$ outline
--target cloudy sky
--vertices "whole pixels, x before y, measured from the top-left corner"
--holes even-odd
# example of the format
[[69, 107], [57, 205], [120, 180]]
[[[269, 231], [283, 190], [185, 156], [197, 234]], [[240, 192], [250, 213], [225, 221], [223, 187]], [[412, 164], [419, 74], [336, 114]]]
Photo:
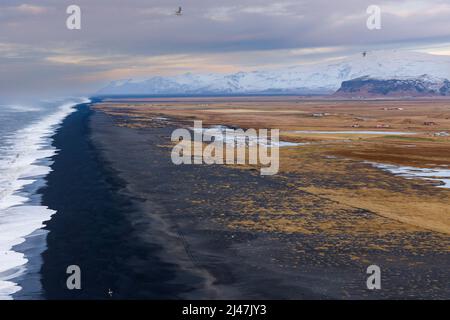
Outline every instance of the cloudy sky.
[[[93, 92], [111, 80], [129, 78], [143, 78], [155, 75], [170, 75], [188, 72], [233, 72], [300, 64], [341, 57], [364, 50], [398, 48], [450, 55], [450, 0], [339, 0], [288, 0], [284, 1], [254, 0], [156, 0], [28, 0], [0, 0], [0, 98], [24, 96], [47, 96]], [[74, 4], [82, 9], [81, 30], [68, 30], [66, 26], [67, 7]], [[382, 29], [369, 31], [365, 24], [368, 17], [366, 10], [369, 5], [378, 5], [381, 9]], [[178, 6], [182, 6], [184, 15], [180, 16], [174, 14]]]

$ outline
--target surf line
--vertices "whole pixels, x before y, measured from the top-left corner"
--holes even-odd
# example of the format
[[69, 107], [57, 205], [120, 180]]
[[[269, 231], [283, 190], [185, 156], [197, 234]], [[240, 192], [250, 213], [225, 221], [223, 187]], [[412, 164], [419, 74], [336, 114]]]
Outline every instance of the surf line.
[[[188, 164], [215, 164], [260, 165], [260, 175], [273, 175], [279, 172], [279, 129], [248, 129], [244, 131], [243, 129], [219, 128], [213, 128], [203, 129], [202, 121], [195, 120], [193, 130], [193, 138], [190, 130], [184, 128], [174, 130], [171, 136], [171, 142], [178, 142], [173, 148], [171, 154], [172, 161], [175, 165]], [[203, 142], [210, 143], [204, 147]]]

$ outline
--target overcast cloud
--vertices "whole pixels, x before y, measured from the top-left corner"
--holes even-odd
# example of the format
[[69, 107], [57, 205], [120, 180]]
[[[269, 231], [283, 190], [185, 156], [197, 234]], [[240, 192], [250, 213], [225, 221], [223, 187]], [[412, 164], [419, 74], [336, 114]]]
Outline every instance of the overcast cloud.
[[[395, 1], [353, 0], [331, 1], [327, 0], [266, 1], [258, 0], [222, 1], [200, 0], [180, 1], [122, 0], [55, 0], [27, 1], [1, 0], [0, 8], [0, 97], [40, 95], [45, 96], [93, 92], [112, 79], [147, 77], [188, 72], [231, 72], [299, 64], [324, 59], [331, 59], [363, 50], [390, 48], [401, 48], [441, 54], [450, 54], [450, 0], [399, 0]], [[366, 28], [366, 8], [373, 3], [382, 8], [382, 30], [371, 31]], [[65, 23], [67, 18], [66, 7], [73, 3], [82, 8], [82, 30], [68, 30]], [[185, 13], [180, 17], [173, 14], [179, 5]]]

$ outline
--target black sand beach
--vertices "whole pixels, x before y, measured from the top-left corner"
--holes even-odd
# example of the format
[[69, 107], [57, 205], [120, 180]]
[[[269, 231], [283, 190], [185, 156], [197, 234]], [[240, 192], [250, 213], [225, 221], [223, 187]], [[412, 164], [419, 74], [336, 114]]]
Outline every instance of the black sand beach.
[[[55, 158], [54, 170], [48, 177], [48, 187], [43, 190], [43, 202], [59, 212], [46, 225], [50, 231], [48, 238], [48, 249], [43, 256], [42, 281], [46, 299], [61, 299], [110, 298], [108, 291], [114, 291], [113, 298], [174, 298], [188, 288], [172, 281], [175, 277], [175, 266], [161, 261], [157, 254], [162, 248], [155, 244], [143, 243], [136, 234], [132, 221], [129, 217], [135, 209], [131, 200], [120, 194], [119, 190], [124, 187], [123, 183], [92, 145], [89, 118], [92, 112], [86, 105], [80, 105], [78, 110], [67, 118], [55, 138], [55, 145], [61, 150]], [[67, 290], [66, 283], [67, 276], [66, 269], [70, 265], [79, 265], [82, 273], [82, 290]]]
[[[238, 170], [222, 166], [174, 166], [170, 159], [170, 149], [166, 148], [173, 127], [135, 129], [116, 126], [112, 117], [81, 104], [78, 110], [67, 118], [55, 138], [55, 145], [61, 150], [54, 160], [53, 171], [48, 177], [48, 186], [42, 190], [44, 204], [58, 211], [48, 223], [48, 249], [43, 255], [42, 281], [45, 299], [115, 299], [182, 299], [186, 298], [219, 299], [313, 299], [348, 298], [363, 299], [386, 298], [445, 298], [450, 291], [446, 282], [448, 271], [441, 268], [448, 262], [448, 256], [401, 257], [408, 262], [392, 261], [393, 251], [385, 256], [375, 255], [372, 262], [380, 262], [384, 267], [385, 290], [374, 292], [366, 289], [366, 265], [345, 260], [338, 247], [332, 255], [322, 256], [315, 251], [314, 245], [327, 240], [321, 235], [288, 234], [230, 229], [226, 227], [226, 219], [241, 214], [230, 209], [227, 203], [237, 195], [269, 192], [273, 194], [280, 192], [280, 202], [286, 190], [283, 183], [271, 177], [261, 177], [258, 172]], [[79, 265], [82, 272], [82, 290], [66, 290], [66, 268], [70, 265]], [[305, 253], [296, 255], [293, 245], [300, 245]], [[417, 261], [417, 269], [408, 268]], [[370, 215], [360, 210], [359, 215]], [[365, 255], [367, 250], [359, 248]]]

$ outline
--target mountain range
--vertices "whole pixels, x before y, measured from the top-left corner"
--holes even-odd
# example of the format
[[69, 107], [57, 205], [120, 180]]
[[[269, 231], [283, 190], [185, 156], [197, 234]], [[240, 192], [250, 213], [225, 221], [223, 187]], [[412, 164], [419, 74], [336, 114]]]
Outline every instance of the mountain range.
[[96, 93], [99, 95], [208, 95], [257, 94], [330, 94], [339, 90], [344, 82], [356, 79], [367, 81], [377, 79], [378, 81], [387, 80], [412, 81], [416, 79], [426, 83], [437, 82], [441, 83], [450, 77], [450, 56], [443, 56], [417, 52], [394, 50], [386, 50], [357, 54], [331, 61], [311, 64], [304, 64], [276, 69], [266, 70], [256, 70], [248, 72], [239, 72], [231, 74], [212, 73], [204, 74], [187, 73], [174, 76], [154, 76], [144, 80], [138, 80], [130, 79], [113, 81]]

